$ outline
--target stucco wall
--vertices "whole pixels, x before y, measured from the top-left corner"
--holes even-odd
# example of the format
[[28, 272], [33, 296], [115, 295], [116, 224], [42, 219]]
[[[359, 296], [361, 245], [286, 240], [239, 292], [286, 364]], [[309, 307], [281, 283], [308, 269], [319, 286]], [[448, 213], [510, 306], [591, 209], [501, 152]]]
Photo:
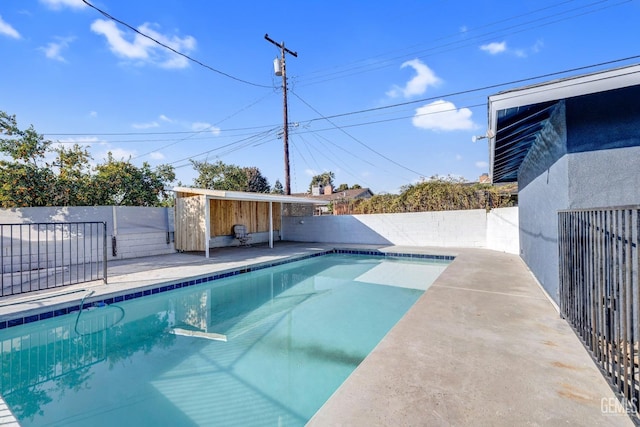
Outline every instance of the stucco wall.
[[488, 213], [484, 210], [472, 210], [392, 214], [354, 215], [299, 217], [283, 217], [282, 239], [292, 241], [355, 244], [380, 244], [414, 246], [471, 247], [491, 249], [514, 253], [518, 252], [518, 208], [504, 208], [494, 210]]
[[520, 168], [518, 176], [519, 192], [518, 196], [520, 233], [520, 255], [547, 293], [558, 302], [558, 285], [559, 271], [557, 233], [558, 235], [557, 211], [567, 208], [569, 202], [568, 191], [568, 160], [566, 156], [566, 146], [567, 136], [565, 103], [561, 102], [525, 158]]
[[[176, 252], [171, 234], [169, 234], [170, 243], [167, 243], [167, 233], [174, 233], [174, 212], [172, 208], [132, 207], [123, 207], [101, 206], [99, 207], [41, 207], [10, 209], [0, 209], [0, 224], [40, 223], [61, 222], [107, 222], [107, 253], [108, 259], [122, 259], [164, 254]], [[113, 248], [112, 244], [114, 235], [116, 238], [117, 255], [113, 257]], [[7, 239], [3, 244], [11, 244]]]
[[568, 173], [571, 178], [569, 182], [569, 193], [571, 197], [569, 208], [573, 209], [586, 208], [623, 206], [640, 204], [640, 147], [631, 147], [609, 150], [604, 150], [571, 154], [568, 163], [569, 168]]
[[559, 262], [557, 237], [558, 233], [558, 210], [566, 209], [568, 205], [568, 158], [565, 156], [548, 168], [547, 172], [537, 177], [519, 192], [520, 238], [521, 256], [539, 282], [553, 299], [558, 301]]
[[640, 204], [640, 104], [636, 101], [640, 95], [640, 87], [622, 89], [572, 98], [562, 102], [547, 126], [533, 145], [520, 167], [518, 178], [519, 185], [520, 233], [521, 256], [535, 276], [551, 297], [558, 301], [559, 265], [557, 211], [568, 209], [611, 207]]

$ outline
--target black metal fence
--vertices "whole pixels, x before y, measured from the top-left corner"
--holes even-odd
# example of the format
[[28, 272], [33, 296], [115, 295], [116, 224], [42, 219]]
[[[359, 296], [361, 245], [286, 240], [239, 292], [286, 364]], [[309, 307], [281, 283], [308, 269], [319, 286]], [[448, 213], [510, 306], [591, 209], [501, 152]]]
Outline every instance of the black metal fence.
[[106, 222], [65, 222], [54, 223], [0, 224], [0, 258], [1, 272], [0, 285], [1, 289], [0, 296], [12, 295], [102, 279], [106, 284], [107, 278], [107, 257]]
[[640, 206], [564, 211], [559, 212], [560, 298], [560, 312], [576, 331], [611, 384], [619, 393], [625, 409], [637, 423], [640, 398], [640, 326], [639, 322], [640, 300], [638, 273], [640, 269], [639, 246]]

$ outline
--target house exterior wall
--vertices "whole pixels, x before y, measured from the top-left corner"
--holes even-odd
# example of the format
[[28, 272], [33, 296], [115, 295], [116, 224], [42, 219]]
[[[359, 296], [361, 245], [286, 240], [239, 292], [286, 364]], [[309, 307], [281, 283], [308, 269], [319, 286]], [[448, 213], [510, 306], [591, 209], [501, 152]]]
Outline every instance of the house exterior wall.
[[569, 155], [569, 192], [571, 196], [569, 208], [574, 209], [636, 205], [640, 204], [640, 146], [607, 150], [577, 153]]
[[536, 142], [532, 146], [519, 169], [518, 180], [519, 189], [518, 196], [520, 227], [519, 237], [520, 243], [520, 255], [543, 287], [554, 300], [558, 301], [558, 284], [559, 272], [557, 236], [558, 232], [557, 211], [567, 208], [569, 202], [568, 189], [568, 164], [566, 156], [566, 145], [567, 136], [565, 103], [560, 103]]
[[550, 296], [558, 302], [559, 271], [558, 236], [558, 210], [636, 205], [640, 202], [640, 106], [637, 102], [640, 92], [640, 87], [628, 88], [577, 97], [566, 100], [531, 149], [521, 165], [518, 177], [519, 189], [520, 238], [521, 256], [535, 276]]
[[547, 172], [536, 177], [524, 188], [520, 190], [518, 198], [520, 221], [520, 255], [534, 275], [549, 295], [557, 302], [558, 298], [559, 265], [558, 244], [558, 210], [565, 209], [569, 205], [568, 184], [568, 158], [564, 156], [549, 167]]
[[290, 241], [353, 244], [400, 245], [411, 246], [469, 247], [484, 248], [517, 253], [518, 243], [518, 212], [516, 207], [496, 209], [489, 212], [482, 210], [446, 211], [432, 212], [387, 214], [326, 216], [300, 217], [283, 217], [283, 237]]

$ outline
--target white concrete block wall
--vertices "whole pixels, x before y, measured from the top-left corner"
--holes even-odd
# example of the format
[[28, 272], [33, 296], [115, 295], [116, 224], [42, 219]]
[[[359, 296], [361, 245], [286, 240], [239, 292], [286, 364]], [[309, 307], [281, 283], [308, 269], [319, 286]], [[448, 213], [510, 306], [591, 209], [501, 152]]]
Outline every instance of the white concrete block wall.
[[[0, 209], [0, 224], [23, 224], [69, 222], [85, 222], [96, 221], [105, 222], [107, 226], [107, 259], [118, 259], [133, 258], [171, 253], [175, 252], [175, 245], [172, 241], [167, 245], [167, 231], [173, 231], [173, 208], [143, 207], [125, 207], [99, 206], [97, 207], [40, 207], [13, 209]], [[9, 246], [21, 243], [13, 241], [5, 235], [2, 240], [2, 246], [9, 245], [5, 250], [9, 251]], [[37, 234], [32, 230], [28, 235], [13, 239], [22, 241], [35, 239]], [[117, 241], [117, 255], [113, 258], [112, 245], [112, 238], [114, 234], [114, 227]], [[75, 263], [75, 252], [66, 250], [65, 258], [72, 256]], [[117, 219], [114, 222], [114, 213]]]
[[520, 250], [519, 233], [519, 212], [517, 207], [512, 207], [508, 208], [499, 208], [491, 210], [487, 216], [487, 248], [499, 251], [515, 254], [519, 254]]
[[388, 214], [297, 217], [283, 217], [283, 240], [311, 242], [367, 244], [386, 244], [414, 246], [470, 247], [485, 248], [514, 253], [519, 253], [518, 232], [518, 207], [510, 208], [496, 209], [488, 213], [484, 210], [473, 210]]
[[108, 259], [125, 259], [174, 253], [176, 248], [173, 241], [167, 244], [167, 232], [152, 232], [150, 233], [136, 233], [120, 234], [116, 236], [116, 242], [117, 254], [114, 258], [112, 250], [112, 239], [108, 237]]

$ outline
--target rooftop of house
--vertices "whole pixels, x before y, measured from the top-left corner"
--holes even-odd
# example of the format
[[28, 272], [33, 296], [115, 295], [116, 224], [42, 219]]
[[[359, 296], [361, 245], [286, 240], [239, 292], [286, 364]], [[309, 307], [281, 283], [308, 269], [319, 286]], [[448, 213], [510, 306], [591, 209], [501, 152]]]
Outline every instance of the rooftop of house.
[[313, 188], [311, 193], [302, 193], [294, 194], [291, 196], [309, 198], [315, 200], [331, 201], [344, 200], [350, 200], [364, 198], [369, 198], [373, 196], [373, 192], [368, 188], [350, 189], [338, 191], [333, 191], [332, 186], [317, 186], [317, 188]]
[[544, 131], [555, 110], [563, 100], [590, 94], [605, 92], [638, 85], [640, 84], [640, 63], [610, 70], [569, 77], [508, 90], [490, 96], [488, 105], [489, 125], [487, 136], [490, 146], [490, 178], [493, 183], [517, 181], [518, 170], [534, 143]]

